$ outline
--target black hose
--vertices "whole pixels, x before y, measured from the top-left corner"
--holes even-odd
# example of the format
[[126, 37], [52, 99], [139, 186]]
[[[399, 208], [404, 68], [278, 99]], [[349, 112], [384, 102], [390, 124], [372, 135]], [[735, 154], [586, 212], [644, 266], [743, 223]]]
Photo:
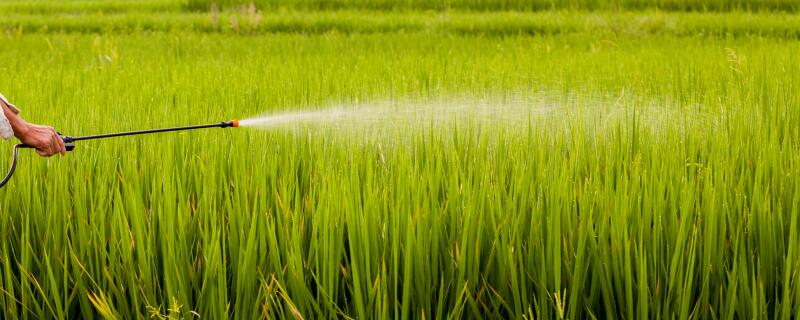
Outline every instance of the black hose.
[[0, 182], [0, 188], [1, 188], [10, 180], [14, 173], [16, 168], [18, 156], [19, 148], [30, 148], [26, 145], [22, 144], [16, 144], [14, 147], [13, 153], [13, 157], [10, 169], [9, 170], [5, 177]]

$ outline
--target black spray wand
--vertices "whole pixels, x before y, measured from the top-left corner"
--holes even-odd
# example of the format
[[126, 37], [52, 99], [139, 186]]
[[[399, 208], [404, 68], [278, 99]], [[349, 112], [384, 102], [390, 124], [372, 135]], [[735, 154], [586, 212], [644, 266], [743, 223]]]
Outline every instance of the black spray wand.
[[[68, 136], [62, 136], [65, 146], [66, 151], [72, 151], [75, 147], [74, 142], [88, 140], [100, 139], [116, 137], [167, 132], [176, 131], [191, 130], [207, 128], [216, 128], [239, 127], [239, 121], [234, 119], [235, 120], [213, 124], [198, 125], [177, 127], [154, 129], [137, 131], [121, 132], [95, 135], [81, 136], [74, 137]], [[0, 189], [11, 179], [16, 168], [19, 148], [32, 148], [31, 146], [24, 144], [18, 144], [14, 146], [12, 164], [7, 174], [0, 182]]]

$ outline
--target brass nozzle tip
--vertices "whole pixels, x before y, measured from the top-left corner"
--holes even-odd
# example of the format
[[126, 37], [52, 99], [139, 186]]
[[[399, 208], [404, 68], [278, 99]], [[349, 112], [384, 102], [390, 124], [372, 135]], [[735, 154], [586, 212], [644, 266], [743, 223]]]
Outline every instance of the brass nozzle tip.
[[232, 122], [233, 127], [239, 127], [239, 121], [238, 119], [234, 119], [230, 122]]

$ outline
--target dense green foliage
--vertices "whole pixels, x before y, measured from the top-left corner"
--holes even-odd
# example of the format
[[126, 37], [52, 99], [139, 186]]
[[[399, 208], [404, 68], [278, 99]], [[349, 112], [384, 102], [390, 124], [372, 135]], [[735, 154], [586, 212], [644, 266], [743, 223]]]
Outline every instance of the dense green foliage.
[[[555, 32], [457, 32], [444, 27], [372, 29], [372, 22], [349, 22], [357, 10], [340, 17], [324, 12], [289, 13], [329, 19], [373, 31], [334, 30], [251, 33], [188, 27], [168, 28], [191, 16], [207, 27], [208, 16], [157, 6], [159, 28], [64, 33], [53, 29], [6, 27], [0, 38], [0, 90], [22, 108], [24, 118], [75, 135], [226, 120], [294, 110], [322, 110], [331, 105], [359, 105], [412, 98], [424, 102], [459, 97], [497, 99], [545, 96], [554, 109], [544, 115], [527, 114], [521, 126], [467, 121], [380, 133], [331, 127], [264, 130], [243, 128], [85, 142], [67, 157], [46, 159], [24, 152], [15, 179], [0, 192], [0, 318], [100, 317], [124, 319], [159, 317], [188, 318], [377, 318], [513, 318], [800, 318], [800, 55], [800, 45], [793, 36], [766, 32], [721, 32], [722, 26], [753, 30], [741, 17], [797, 23], [794, 14], [600, 13], [595, 16], [620, 23], [635, 17], [661, 17], [683, 29], [689, 19], [696, 27], [688, 32], [650, 32], [634, 21], [625, 32], [600, 23], [567, 29], [589, 13], [486, 13], [484, 28], [497, 28], [503, 14], [524, 17], [551, 25]], [[375, 19], [415, 25], [437, 13], [377, 13]], [[63, 13], [45, 9], [26, 13], [47, 23], [57, 23]], [[142, 20], [151, 8], [139, 7], [119, 19]], [[100, 14], [82, 22], [87, 27], [108, 23]], [[466, 22], [485, 14], [459, 12]], [[0, 154], [10, 154], [12, 143], [3, 143]]]
[[98, 10], [106, 12], [136, 11], [147, 10], [170, 11], [186, 10], [193, 11], [208, 11], [214, 5], [223, 10], [244, 10], [251, 4], [269, 11], [280, 10], [352, 10], [356, 9], [371, 10], [411, 11], [415, 10], [508, 11], [575, 10], [609, 10], [616, 11], [639, 10], [688, 11], [708, 12], [713, 11], [781, 11], [796, 12], [800, 7], [800, 2], [793, 0], [5, 0], [0, 3], [0, 8], [11, 8], [29, 10], [40, 12], [59, 12], [75, 10]]
[[97, 14], [83, 12], [61, 14], [15, 13], [0, 23], [10, 33], [110, 33], [133, 34], [152, 31], [171, 32], [181, 31], [259, 35], [270, 33], [294, 33], [313, 34], [337, 32], [342, 33], [395, 33], [424, 32], [441, 34], [486, 36], [570, 34], [577, 33], [597, 34], [610, 37], [623, 36], [637, 37], [655, 35], [736, 37], [759, 36], [792, 39], [800, 39], [800, 16], [793, 14], [759, 13], [726, 13], [722, 14], [641, 12], [635, 13], [596, 13], [563, 11], [530, 13], [510, 12], [477, 13], [463, 12], [436, 13], [432, 12], [367, 12], [363, 11], [303, 12], [292, 11], [286, 12], [264, 13], [253, 19], [248, 14], [232, 13], [219, 14], [216, 24], [212, 22], [210, 14], [156, 12]]
[[200, 10], [208, 9], [212, 3], [225, 7], [234, 7], [254, 3], [260, 6], [272, 8], [276, 7], [310, 9], [331, 9], [354, 8], [378, 10], [442, 10], [453, 9], [482, 11], [487, 10], [520, 10], [524, 11], [537, 10], [567, 9], [580, 10], [626, 10], [657, 9], [675, 11], [709, 11], [754, 10], [776, 10], [795, 11], [800, 7], [800, 3], [794, 0], [186, 0], [184, 6], [189, 9]]

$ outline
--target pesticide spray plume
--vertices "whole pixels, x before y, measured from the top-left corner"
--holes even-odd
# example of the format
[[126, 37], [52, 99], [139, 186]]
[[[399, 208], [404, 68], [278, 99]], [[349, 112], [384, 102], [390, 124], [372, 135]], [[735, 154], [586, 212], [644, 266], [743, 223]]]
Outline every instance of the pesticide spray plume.
[[264, 115], [241, 120], [241, 126], [261, 129], [318, 128], [332, 128], [343, 134], [353, 129], [369, 129], [373, 131], [385, 131], [393, 129], [402, 129], [446, 126], [455, 123], [487, 123], [513, 125], [527, 121], [531, 117], [538, 118], [549, 114], [556, 109], [556, 104], [539, 97], [508, 96], [503, 98], [484, 97], [480, 98], [466, 98], [405, 99], [360, 103], [341, 103], [315, 107], [306, 111], [291, 111]]
[[[354, 133], [365, 133], [374, 138], [385, 132], [390, 139], [421, 130], [474, 126], [480, 126], [489, 130], [539, 129], [547, 131], [569, 131], [577, 125], [596, 134], [600, 134], [621, 124], [626, 127], [634, 117], [637, 125], [658, 132], [674, 129], [685, 130], [687, 126], [715, 126], [718, 120], [698, 106], [687, 108], [675, 108], [676, 102], [667, 97], [653, 98], [626, 94], [624, 90], [617, 93], [593, 94], [578, 92], [520, 92], [502, 95], [467, 96], [443, 98], [411, 98], [363, 103], [337, 103], [314, 107], [306, 111], [291, 111], [264, 115], [239, 121], [242, 127], [271, 130], [298, 129], [303, 132], [325, 130], [325, 137], [341, 135], [351, 139]], [[442, 130], [444, 134], [454, 130]]]
[[[451, 126], [462, 127], [476, 125], [511, 131], [516, 128], [570, 131], [580, 126], [585, 134], [601, 135], [609, 129], [622, 128], [629, 122], [635, 127], [629, 130], [651, 129], [656, 131], [673, 129], [684, 130], [689, 126], [696, 127], [714, 128], [719, 123], [719, 119], [701, 111], [700, 105], [693, 108], [675, 108], [669, 99], [644, 100], [636, 97], [627, 97], [623, 91], [616, 96], [596, 96], [540, 93], [474, 97], [394, 100], [372, 103], [344, 103], [318, 107], [308, 111], [292, 111], [239, 120], [235, 119], [218, 123], [83, 136], [62, 136], [67, 152], [75, 149], [75, 142], [116, 137], [208, 128], [230, 128], [245, 127], [272, 130], [283, 129], [320, 130], [327, 129], [325, 138], [334, 137], [333, 133], [349, 138], [362, 129], [370, 139], [388, 137], [395, 140], [404, 134]], [[12, 176], [16, 167], [18, 150], [32, 147], [22, 144], [14, 146], [13, 160], [9, 172], [0, 183], [0, 188], [4, 186]]]
[[[192, 130], [210, 128], [234, 128], [239, 127], [240, 123], [238, 119], [211, 124], [174, 127], [133, 131], [83, 136], [63, 136], [59, 133], [64, 143], [66, 151], [73, 151], [75, 147], [75, 142], [80, 141], [102, 139], [116, 137], [159, 133], [177, 131]], [[19, 149], [30, 149], [34, 147], [24, 144], [18, 144], [14, 146], [12, 162], [11, 166], [7, 174], [0, 183], [0, 189], [11, 179], [16, 168]]]

